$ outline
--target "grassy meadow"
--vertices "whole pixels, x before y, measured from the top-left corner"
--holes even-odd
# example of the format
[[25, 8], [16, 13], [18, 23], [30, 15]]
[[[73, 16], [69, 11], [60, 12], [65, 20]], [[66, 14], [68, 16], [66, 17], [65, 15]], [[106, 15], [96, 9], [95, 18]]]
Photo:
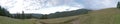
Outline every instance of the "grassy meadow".
[[19, 19], [15, 19], [6, 17], [0, 16], [0, 24], [120, 24], [120, 9], [114, 8], [108, 8], [110, 9], [106, 9], [94, 11], [89, 12], [88, 14], [80, 15], [73, 16], [60, 18], [48, 19], [33, 19], [35, 18], [31, 19], [25, 19], [23, 20]]

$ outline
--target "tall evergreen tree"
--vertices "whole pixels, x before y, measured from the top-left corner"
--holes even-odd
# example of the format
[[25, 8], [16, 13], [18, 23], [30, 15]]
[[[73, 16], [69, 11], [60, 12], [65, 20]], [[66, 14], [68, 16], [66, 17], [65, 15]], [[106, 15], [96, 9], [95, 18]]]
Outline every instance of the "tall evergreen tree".
[[9, 16], [10, 14], [8, 11], [0, 6], [0, 15], [3, 16]]
[[22, 11], [22, 15], [20, 17], [23, 19], [25, 19], [26, 15], [25, 17], [24, 11]]
[[6, 11], [5, 13], [6, 10], [0, 6], [0, 15], [2, 16], [6, 16]]
[[118, 2], [117, 7], [118, 8], [120, 9], [120, 2]]

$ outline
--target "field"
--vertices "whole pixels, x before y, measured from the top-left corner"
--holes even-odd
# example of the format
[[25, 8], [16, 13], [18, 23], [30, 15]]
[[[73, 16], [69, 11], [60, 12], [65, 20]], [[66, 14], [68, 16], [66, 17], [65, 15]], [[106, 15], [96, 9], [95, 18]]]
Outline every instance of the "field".
[[0, 16], [0, 24], [31, 24], [31, 21], [29, 20], [24, 20], [16, 19], [5, 17]]
[[[120, 24], [119, 21], [120, 23], [119, 19], [120, 21], [119, 17], [120, 19], [120, 12], [119, 14], [120, 11], [118, 9], [112, 8], [110, 9], [105, 9], [97, 11], [93, 11], [88, 14], [87, 15], [87, 16], [80, 17], [80, 23], [83, 24]], [[87, 17], [87, 18], [86, 19], [86, 17]]]
[[119, 22], [120, 18], [119, 20], [120, 16], [120, 9], [114, 8], [108, 8], [110, 9], [106, 9], [94, 11], [89, 12], [88, 14], [80, 15], [73, 16], [60, 18], [50, 19], [26, 19], [22, 20], [20, 19], [16, 19], [5, 17], [0, 16], [0, 24], [120, 24], [120, 20]]

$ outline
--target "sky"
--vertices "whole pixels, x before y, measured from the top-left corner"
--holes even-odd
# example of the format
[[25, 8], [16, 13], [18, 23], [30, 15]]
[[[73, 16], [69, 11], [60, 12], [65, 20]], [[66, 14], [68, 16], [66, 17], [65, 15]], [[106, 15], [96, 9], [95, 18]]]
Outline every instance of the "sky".
[[70, 11], [80, 9], [84, 9], [97, 10], [104, 9], [112, 7], [116, 7], [117, 3], [119, 0], [0, 0], [0, 6], [4, 7], [6, 9], [12, 14], [18, 13], [22, 13], [23, 10], [25, 13], [33, 13], [44, 14], [48, 14], [57, 12]]
[[111, 7], [116, 7], [118, 0], [78, 0], [75, 2], [80, 2], [78, 3], [82, 4], [87, 8], [85, 9], [89, 9], [96, 10], [103, 9]]

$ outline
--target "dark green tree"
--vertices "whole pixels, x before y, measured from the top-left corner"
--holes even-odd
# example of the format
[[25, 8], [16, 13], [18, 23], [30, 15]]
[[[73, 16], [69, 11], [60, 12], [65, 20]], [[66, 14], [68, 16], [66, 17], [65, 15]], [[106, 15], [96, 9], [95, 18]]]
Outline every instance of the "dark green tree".
[[118, 8], [120, 9], [120, 2], [118, 2], [117, 7]]
[[14, 18], [19, 19], [25, 19], [25, 15], [23, 10], [22, 13], [23, 14], [17, 13], [15, 17], [14, 15]]
[[22, 16], [21, 14], [20, 18], [25, 19], [26, 15], [25, 17], [24, 11], [22, 11]]
[[5, 16], [4, 10], [0, 5], [0, 14], [1, 16]]
[[6, 16], [10, 17], [10, 13], [5, 9], [0, 6], [0, 15], [2, 16]]
[[48, 19], [47, 15], [48, 16], [46, 13], [45, 15], [41, 16], [43, 17], [39, 19]]
[[21, 15], [20, 13], [14, 14], [17, 16], [14, 16], [14, 18], [19, 19], [28, 19], [32, 18], [32, 14], [25, 14], [23, 10]]

